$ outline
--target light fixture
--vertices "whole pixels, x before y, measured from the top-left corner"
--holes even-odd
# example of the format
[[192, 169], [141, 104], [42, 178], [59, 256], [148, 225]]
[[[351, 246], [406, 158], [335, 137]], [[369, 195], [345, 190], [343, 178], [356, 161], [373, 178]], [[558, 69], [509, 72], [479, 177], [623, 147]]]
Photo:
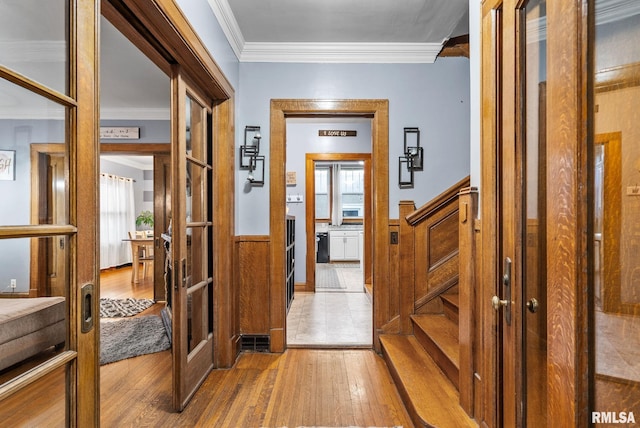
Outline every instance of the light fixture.
[[264, 172], [265, 156], [259, 156], [261, 136], [260, 131], [260, 126], [246, 126], [244, 134], [244, 142], [240, 149], [240, 170], [250, 170], [246, 181], [252, 186], [260, 186], [264, 185]]
[[414, 184], [414, 171], [423, 171], [423, 149], [420, 145], [420, 132], [419, 128], [413, 127], [404, 127], [404, 155], [399, 157], [399, 187], [404, 188], [413, 188]]
[[246, 180], [253, 186], [260, 186], [264, 185], [265, 156], [261, 156], [252, 156], [250, 161], [249, 174]]
[[240, 149], [240, 169], [249, 169], [251, 166], [251, 159], [254, 157], [259, 155], [261, 135], [260, 132], [260, 126], [246, 126], [244, 133], [244, 142]]

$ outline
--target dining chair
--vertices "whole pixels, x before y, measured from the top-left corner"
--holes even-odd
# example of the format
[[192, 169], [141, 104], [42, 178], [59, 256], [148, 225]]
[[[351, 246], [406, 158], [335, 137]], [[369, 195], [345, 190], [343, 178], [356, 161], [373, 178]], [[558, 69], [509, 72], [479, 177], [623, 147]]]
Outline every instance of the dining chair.
[[145, 231], [137, 231], [133, 232], [129, 232], [129, 235], [133, 259], [132, 280], [134, 283], [139, 281], [138, 277], [139, 277], [138, 271], [140, 262], [143, 264], [142, 271], [143, 279], [146, 279], [149, 274], [153, 271], [154, 256], [153, 249], [153, 239], [146, 241], [139, 241], [151, 238], [153, 236], [148, 236]]

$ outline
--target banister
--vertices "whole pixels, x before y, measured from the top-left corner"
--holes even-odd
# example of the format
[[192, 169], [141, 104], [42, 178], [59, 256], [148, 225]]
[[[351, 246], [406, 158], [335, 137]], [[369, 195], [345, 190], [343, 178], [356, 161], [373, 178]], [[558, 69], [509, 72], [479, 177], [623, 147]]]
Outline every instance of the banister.
[[463, 179], [446, 190], [437, 197], [411, 213], [405, 217], [406, 221], [412, 226], [415, 226], [433, 214], [442, 207], [457, 199], [459, 191], [462, 189], [470, 186], [470, 176], [468, 176]]

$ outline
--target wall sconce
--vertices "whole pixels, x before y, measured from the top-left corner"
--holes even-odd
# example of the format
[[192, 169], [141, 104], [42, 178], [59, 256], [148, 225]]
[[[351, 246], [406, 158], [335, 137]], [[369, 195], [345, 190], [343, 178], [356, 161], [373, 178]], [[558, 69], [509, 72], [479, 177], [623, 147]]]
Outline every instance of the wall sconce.
[[265, 156], [259, 156], [261, 135], [260, 132], [260, 126], [246, 126], [244, 134], [244, 142], [240, 149], [240, 170], [249, 170], [249, 174], [246, 180], [253, 186], [260, 186], [264, 184], [264, 170]]
[[260, 186], [264, 185], [265, 156], [252, 156], [250, 161], [249, 174], [246, 180], [253, 186]]
[[406, 127], [404, 130], [404, 156], [399, 156], [399, 187], [404, 188], [413, 188], [414, 184], [414, 171], [423, 171], [423, 149], [420, 145], [420, 133], [419, 128], [411, 127]]
[[260, 126], [246, 126], [244, 133], [244, 142], [240, 149], [240, 169], [249, 169], [251, 166], [251, 159], [259, 154], [261, 137], [260, 130]]

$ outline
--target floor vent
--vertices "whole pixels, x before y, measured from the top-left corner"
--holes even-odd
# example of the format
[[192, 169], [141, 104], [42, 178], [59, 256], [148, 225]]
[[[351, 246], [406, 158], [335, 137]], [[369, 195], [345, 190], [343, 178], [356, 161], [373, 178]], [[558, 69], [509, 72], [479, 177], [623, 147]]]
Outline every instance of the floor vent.
[[241, 350], [244, 351], [269, 352], [270, 346], [270, 336], [266, 335], [243, 335], [241, 343]]

